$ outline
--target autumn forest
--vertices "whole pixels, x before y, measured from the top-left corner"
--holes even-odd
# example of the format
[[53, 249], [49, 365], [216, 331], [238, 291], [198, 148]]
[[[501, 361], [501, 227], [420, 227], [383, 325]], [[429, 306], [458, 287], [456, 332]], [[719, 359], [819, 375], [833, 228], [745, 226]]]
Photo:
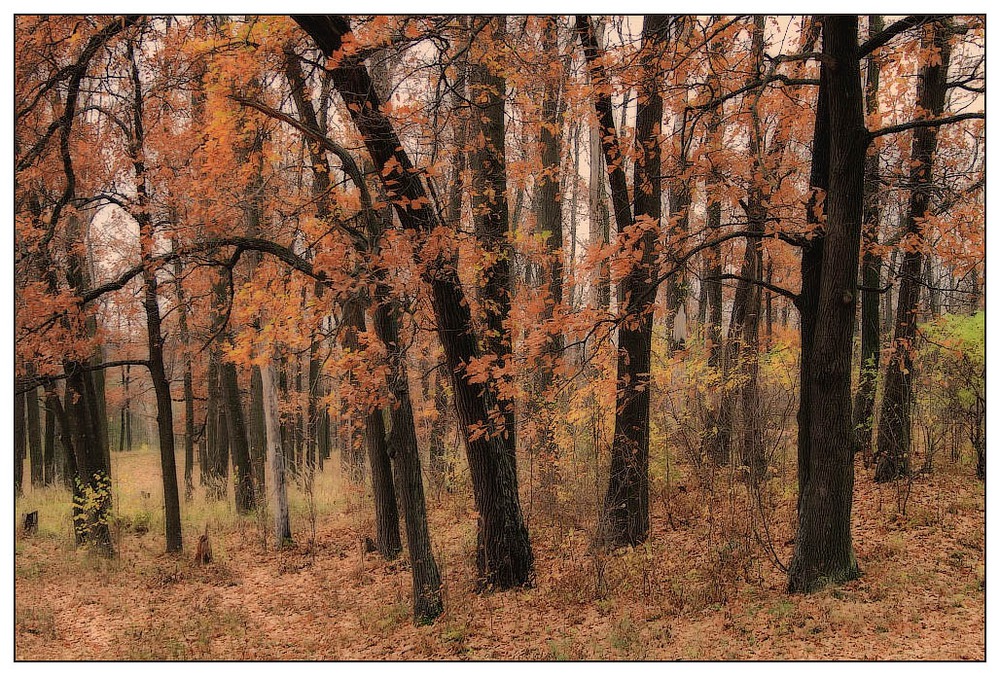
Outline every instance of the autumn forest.
[[14, 383], [15, 659], [24, 660], [500, 659], [505, 660], [985, 659], [985, 17], [940, 15], [354, 16], [20, 16], [14, 17]]

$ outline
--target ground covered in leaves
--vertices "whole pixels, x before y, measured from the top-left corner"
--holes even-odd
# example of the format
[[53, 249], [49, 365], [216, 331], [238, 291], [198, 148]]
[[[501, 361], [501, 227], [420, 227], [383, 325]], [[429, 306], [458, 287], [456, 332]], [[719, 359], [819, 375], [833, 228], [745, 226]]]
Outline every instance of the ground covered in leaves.
[[[953, 465], [905, 483], [877, 487], [859, 465], [855, 509], [855, 547], [864, 575], [858, 580], [808, 596], [787, 595], [782, 567], [791, 557], [795, 490], [787, 480], [773, 479], [762, 495], [747, 497], [745, 486], [722, 475], [709, 485], [681, 467], [669, 483], [653, 482], [653, 534], [648, 546], [604, 556], [589, 548], [592, 505], [566, 505], [553, 513], [574, 516], [545, 521], [526, 499], [538, 575], [534, 589], [483, 595], [473, 593], [475, 518], [466, 490], [430, 495], [432, 536], [445, 584], [446, 614], [431, 626], [414, 626], [410, 620], [410, 575], [405, 557], [386, 563], [360, 545], [373, 524], [364, 490], [321, 479], [312, 500], [297, 490], [292, 496], [296, 547], [278, 552], [263, 543], [270, 518], [236, 518], [225, 504], [206, 504], [199, 498], [185, 508], [185, 554], [165, 556], [158, 510], [156, 455], [137, 452], [117, 464], [119, 501], [115, 529], [120, 555], [109, 562], [72, 546], [65, 493], [56, 489], [35, 490], [18, 501], [17, 512], [40, 509], [42, 530], [32, 536], [16, 535], [15, 655], [18, 660], [405, 659], [653, 659], [657, 660], [830, 659], [982, 660], [985, 655], [984, 488], [965, 466]], [[217, 560], [204, 568], [192, 563], [195, 538], [208, 523]]]

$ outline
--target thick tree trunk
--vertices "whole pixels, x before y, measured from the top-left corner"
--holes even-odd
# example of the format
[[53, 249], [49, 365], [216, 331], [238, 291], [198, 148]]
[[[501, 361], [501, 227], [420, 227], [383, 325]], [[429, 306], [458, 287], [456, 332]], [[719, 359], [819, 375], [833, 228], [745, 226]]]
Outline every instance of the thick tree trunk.
[[64, 442], [73, 454], [70, 462], [74, 478], [74, 503], [78, 508], [75, 514], [75, 528], [78, 544], [90, 545], [101, 555], [111, 557], [115, 553], [109, 525], [112, 506], [111, 481], [105, 462], [106, 456], [100, 445], [100, 434], [96, 411], [94, 386], [82, 364], [75, 362], [65, 362], [63, 366], [66, 374], [66, 409], [69, 428], [72, 432], [72, 441], [64, 436]]
[[[823, 21], [823, 51], [826, 59], [821, 68], [820, 98], [826, 101], [829, 127], [829, 186], [825, 202], [827, 213], [814, 335], [808, 363], [803, 356], [803, 368], [809, 368], [809, 446], [806, 458], [807, 475], [800, 489], [798, 526], [793, 557], [789, 569], [789, 591], [810, 592], [826, 582], [841, 582], [859, 576], [851, 539], [851, 514], [854, 478], [853, 458], [855, 437], [851, 412], [851, 358], [856, 311], [856, 290], [861, 234], [865, 152], [869, 136], [864, 126], [863, 101], [857, 55], [857, 16], [824, 16]], [[824, 138], [816, 138], [814, 152], [825, 144]]]
[[[466, 366], [476, 362], [481, 356], [469, 308], [455, 268], [444, 258], [436, 256], [433, 260], [417, 261], [424, 269], [423, 275], [430, 286], [438, 333], [444, 348], [455, 395], [455, 405], [466, 446], [479, 522], [476, 557], [480, 588], [506, 589], [531, 583], [533, 576], [533, 557], [520, 506], [511, 440], [498, 433], [489, 414], [496, 406], [491, 386], [470, 380], [466, 375]], [[331, 70], [331, 79], [347, 105], [347, 109], [362, 135], [387, 192], [394, 197], [393, 203], [403, 228], [428, 235], [440, 224], [421, 182], [388, 119], [383, 113], [366, 68], [361, 64], [347, 60]], [[349, 32], [349, 23], [343, 16], [296, 17], [296, 21], [309, 33], [327, 56], [339, 49], [343, 36]]]
[[[512, 333], [506, 323], [510, 314], [513, 285], [512, 262], [513, 252], [508, 240], [510, 221], [508, 212], [505, 149], [505, 115], [506, 81], [484, 63], [470, 62], [468, 78], [469, 93], [476, 106], [473, 124], [482, 140], [471, 155], [471, 168], [474, 175], [472, 189], [472, 208], [474, 227], [477, 239], [488, 256], [481, 273], [483, 279], [479, 292], [480, 305], [484, 316], [482, 336], [483, 352], [496, 357], [496, 366], [502, 370], [510, 362], [512, 350]], [[493, 396], [502, 414], [502, 428], [497, 430], [504, 438], [511, 464], [516, 468], [516, 424], [513, 399], [502, 393], [505, 389], [491, 378], [489, 385], [494, 391]], [[492, 40], [503, 40], [506, 17], [489, 18], [490, 26], [486, 29]]]
[[[912, 356], [917, 332], [917, 313], [920, 290], [924, 247], [922, 224], [929, 211], [931, 194], [935, 189], [932, 183], [933, 163], [937, 145], [937, 127], [921, 127], [914, 130], [911, 149], [910, 178], [911, 192], [905, 224], [905, 239], [907, 244], [899, 276], [899, 288], [892, 348], [885, 376], [885, 385], [879, 422], [875, 478], [879, 482], [890, 481], [908, 474], [910, 470], [912, 389], [914, 365]], [[950, 58], [950, 45], [942, 27], [933, 21], [925, 27], [921, 45], [923, 49], [938, 52], [940, 61], [926, 62], [919, 71], [917, 108], [934, 117], [942, 115], [945, 103], [947, 74]]]

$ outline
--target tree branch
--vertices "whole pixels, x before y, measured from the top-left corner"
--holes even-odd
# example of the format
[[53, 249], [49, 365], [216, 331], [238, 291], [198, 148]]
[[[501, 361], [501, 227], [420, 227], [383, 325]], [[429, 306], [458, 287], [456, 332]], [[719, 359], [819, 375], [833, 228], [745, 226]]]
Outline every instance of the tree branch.
[[[48, 376], [41, 376], [35, 375], [16, 379], [15, 386], [15, 395], [23, 394], [37, 387], [60, 380], [67, 378], [69, 374], [63, 373], [58, 375]], [[112, 368], [126, 366], [136, 366], [149, 367], [149, 360], [131, 359], [126, 359], [94, 364], [79, 365], [80, 370], [87, 372], [97, 371]]]
[[896, 22], [870, 38], [859, 46], [857, 57], [861, 59], [880, 47], [888, 43], [892, 38], [905, 31], [933, 21], [939, 21], [947, 17], [943, 15], [910, 15]]
[[963, 113], [961, 114], [938, 118], [916, 120], [887, 127], [877, 130], [869, 132], [869, 140], [874, 139], [876, 137], [906, 131], [912, 129], [924, 127], [936, 127], [972, 119], [980, 119], [985, 120], [985, 113]]
[[731, 280], [742, 281], [757, 285], [779, 295], [785, 296], [797, 304], [799, 295], [787, 289], [762, 280], [754, 279], [731, 273], [724, 273], [719, 275], [703, 277], [701, 281], [714, 281]]

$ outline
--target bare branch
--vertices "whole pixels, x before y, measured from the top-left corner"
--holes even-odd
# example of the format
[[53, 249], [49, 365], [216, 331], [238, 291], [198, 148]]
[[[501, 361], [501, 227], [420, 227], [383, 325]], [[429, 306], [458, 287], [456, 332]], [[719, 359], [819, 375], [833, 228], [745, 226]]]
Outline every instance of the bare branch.
[[877, 130], [869, 132], [869, 138], [872, 139], [876, 137], [905, 131], [923, 127], [936, 127], [973, 119], [980, 119], [985, 120], [985, 113], [963, 113], [961, 114], [938, 118], [916, 120], [887, 127]]
[[905, 31], [933, 21], [940, 21], [946, 18], [946, 15], [910, 15], [896, 22], [870, 38], [859, 46], [857, 57], [861, 59], [880, 47], [885, 45], [894, 37]]

